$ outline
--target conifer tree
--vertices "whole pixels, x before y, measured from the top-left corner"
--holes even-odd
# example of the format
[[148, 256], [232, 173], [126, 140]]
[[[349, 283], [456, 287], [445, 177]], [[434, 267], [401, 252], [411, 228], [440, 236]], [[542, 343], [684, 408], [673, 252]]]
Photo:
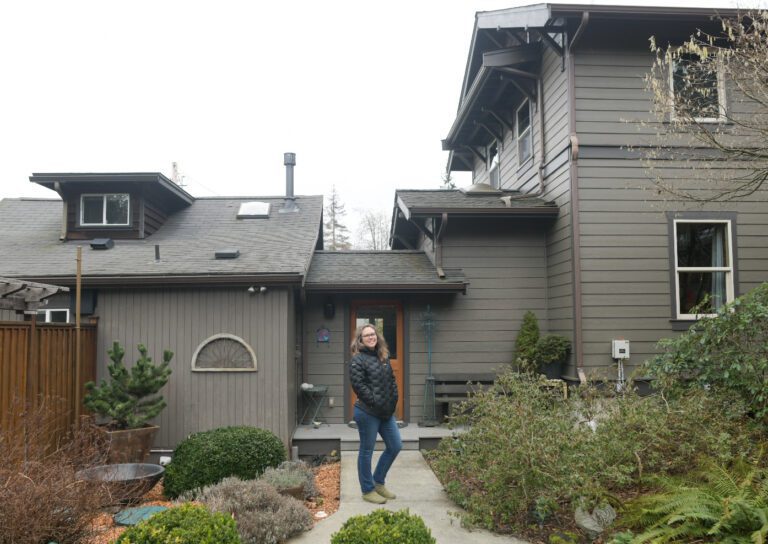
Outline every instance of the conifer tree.
[[328, 203], [325, 208], [324, 235], [324, 246], [326, 250], [334, 251], [347, 250], [351, 248], [348, 229], [342, 222], [346, 212], [345, 208], [336, 190], [334, 184]]

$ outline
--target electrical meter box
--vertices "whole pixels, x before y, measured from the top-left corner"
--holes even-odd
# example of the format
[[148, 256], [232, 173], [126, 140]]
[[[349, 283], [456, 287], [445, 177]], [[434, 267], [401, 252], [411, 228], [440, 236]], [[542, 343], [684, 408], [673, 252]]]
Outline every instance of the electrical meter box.
[[612, 358], [618, 360], [625, 359], [629, 359], [630, 355], [630, 344], [629, 340], [619, 339], [613, 339], [612, 342]]

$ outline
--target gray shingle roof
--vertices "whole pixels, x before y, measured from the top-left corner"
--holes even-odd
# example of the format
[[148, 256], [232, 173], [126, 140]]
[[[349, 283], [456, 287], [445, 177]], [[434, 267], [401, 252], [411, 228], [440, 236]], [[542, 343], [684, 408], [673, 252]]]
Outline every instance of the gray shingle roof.
[[[6, 199], [0, 201], [0, 276], [32, 278], [74, 276], [76, 269], [76, 245], [84, 245], [82, 269], [84, 277], [115, 276], [304, 275], [309, 265], [319, 232], [322, 208], [322, 196], [300, 196], [296, 198], [300, 212], [279, 214], [284, 199], [279, 197], [217, 198], [198, 199], [187, 208], [173, 214], [157, 232], [142, 240], [115, 240], [114, 248], [101, 251], [91, 249], [88, 241], [59, 241], [62, 213], [62, 202], [58, 200]], [[269, 219], [236, 219], [240, 203], [254, 200], [272, 202]], [[229, 248], [239, 249], [240, 257], [229, 260], [214, 260], [214, 251]], [[161, 260], [155, 261], [155, 244], [160, 246]]]
[[445, 269], [446, 277], [441, 280], [434, 266], [423, 251], [316, 251], [307, 277], [306, 288], [313, 291], [376, 290], [421, 291], [464, 291], [467, 283], [463, 273], [457, 269]]
[[[467, 194], [457, 189], [451, 190], [398, 190], [395, 197], [408, 209], [411, 214], [425, 214], [442, 212], [470, 214], [474, 213], [486, 213], [513, 214], [523, 212], [529, 213], [538, 211], [544, 214], [556, 214], [558, 209], [555, 204], [533, 197], [527, 197], [516, 191], [502, 191], [498, 194]], [[510, 197], [508, 206], [501, 197]]]

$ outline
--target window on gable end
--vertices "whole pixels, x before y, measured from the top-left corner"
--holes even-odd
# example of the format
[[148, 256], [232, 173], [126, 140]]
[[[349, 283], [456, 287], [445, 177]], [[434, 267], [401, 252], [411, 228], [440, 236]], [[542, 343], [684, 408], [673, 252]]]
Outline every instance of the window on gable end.
[[[674, 251], [673, 256], [676, 308], [677, 319], [694, 319], [706, 315], [713, 315], [726, 304], [734, 300], [734, 276], [732, 220], [703, 219], [699, 220], [676, 219], [673, 221]], [[703, 303], [698, 314], [694, 310]]]
[[128, 194], [81, 194], [80, 224], [84, 226], [125, 226], [129, 225], [129, 217], [130, 199]]
[[522, 165], [533, 156], [533, 147], [531, 123], [531, 114], [530, 101], [526, 99], [519, 107], [516, 112], [516, 134], [518, 149], [518, 165]]
[[500, 184], [499, 161], [499, 144], [497, 140], [494, 140], [487, 148], [487, 167], [489, 174], [489, 185], [494, 188], [499, 188]]
[[719, 122], [725, 120], [725, 94], [724, 77], [722, 69], [719, 65], [716, 57], [711, 56], [704, 59], [692, 54], [685, 54], [671, 62], [670, 77], [670, 87], [672, 106], [672, 119], [683, 116], [692, 118], [695, 122]]

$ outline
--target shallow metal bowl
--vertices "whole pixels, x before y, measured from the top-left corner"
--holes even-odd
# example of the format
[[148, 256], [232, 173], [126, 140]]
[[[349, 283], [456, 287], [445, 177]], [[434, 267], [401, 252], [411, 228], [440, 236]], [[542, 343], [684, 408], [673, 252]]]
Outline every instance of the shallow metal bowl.
[[157, 484], [164, 472], [164, 468], [160, 465], [144, 463], [124, 463], [98, 466], [82, 470], [76, 473], [77, 478], [91, 482], [104, 484], [109, 492], [114, 503], [129, 503], [137, 501]]

